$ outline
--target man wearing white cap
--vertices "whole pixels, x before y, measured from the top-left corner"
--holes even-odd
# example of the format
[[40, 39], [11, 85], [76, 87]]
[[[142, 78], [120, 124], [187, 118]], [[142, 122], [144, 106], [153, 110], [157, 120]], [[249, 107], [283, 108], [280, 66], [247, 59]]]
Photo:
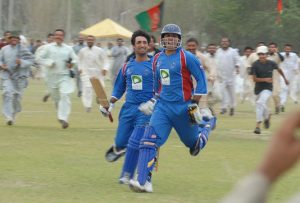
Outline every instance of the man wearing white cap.
[[253, 80], [255, 83], [254, 93], [257, 95], [256, 104], [256, 122], [257, 120], [256, 127], [253, 133], [260, 134], [261, 132], [260, 125], [263, 121], [266, 129], [270, 127], [270, 115], [267, 104], [268, 99], [272, 96], [273, 84], [273, 70], [276, 69], [283, 78], [286, 84], [289, 84], [285, 77], [284, 73], [282, 71], [275, 62], [267, 59], [268, 48], [265, 46], [259, 46], [257, 49], [257, 54], [259, 58], [258, 60], [254, 62], [251, 68], [251, 73], [253, 76]]

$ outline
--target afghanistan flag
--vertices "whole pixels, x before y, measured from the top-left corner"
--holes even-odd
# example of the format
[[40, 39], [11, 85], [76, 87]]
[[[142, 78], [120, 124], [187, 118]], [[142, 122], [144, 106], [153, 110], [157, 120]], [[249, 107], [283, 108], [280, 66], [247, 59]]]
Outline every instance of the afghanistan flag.
[[147, 10], [136, 15], [135, 17], [137, 21], [140, 26], [140, 28], [148, 32], [153, 32], [157, 30], [161, 25], [163, 13], [163, 7], [164, 3], [162, 0], [162, 2]]
[[282, 0], [278, 0], [277, 3], [277, 10], [279, 14], [282, 14], [283, 9]]
[[279, 24], [280, 26], [281, 22], [281, 15], [283, 11], [283, 7], [282, 0], [277, 0], [277, 8], [278, 14], [276, 18], [276, 24]]

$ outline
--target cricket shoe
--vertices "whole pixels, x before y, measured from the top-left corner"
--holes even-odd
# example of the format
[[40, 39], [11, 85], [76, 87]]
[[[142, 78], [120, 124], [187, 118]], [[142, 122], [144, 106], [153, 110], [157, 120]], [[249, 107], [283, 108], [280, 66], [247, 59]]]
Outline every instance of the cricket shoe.
[[191, 148], [190, 149], [190, 155], [193, 156], [197, 156], [201, 150], [202, 149], [204, 148], [208, 140], [208, 135], [203, 134], [205, 133], [200, 133], [197, 141], [195, 147]]
[[[213, 116], [213, 117], [209, 119], [208, 117], [203, 117], [203, 119], [206, 123], [199, 125], [200, 126], [200, 130], [197, 141], [194, 147], [189, 149], [190, 154], [193, 156], [194, 156], [198, 155], [201, 150], [205, 147], [208, 141], [208, 138], [210, 134], [210, 131], [214, 129], [216, 125], [216, 117]], [[202, 125], [204, 126], [201, 126]]]
[[126, 149], [118, 150], [116, 148], [113, 144], [107, 151], [105, 155], [105, 159], [109, 162], [113, 162], [118, 160], [121, 157], [125, 155], [126, 151]]
[[132, 191], [141, 193], [145, 192], [148, 193], [152, 193], [153, 191], [152, 183], [148, 181], [146, 181], [144, 185], [140, 185], [140, 183], [136, 180], [131, 179], [129, 183], [129, 186]]
[[125, 175], [120, 178], [119, 179], [119, 184], [122, 184], [129, 185], [130, 181], [130, 179], [129, 175]]

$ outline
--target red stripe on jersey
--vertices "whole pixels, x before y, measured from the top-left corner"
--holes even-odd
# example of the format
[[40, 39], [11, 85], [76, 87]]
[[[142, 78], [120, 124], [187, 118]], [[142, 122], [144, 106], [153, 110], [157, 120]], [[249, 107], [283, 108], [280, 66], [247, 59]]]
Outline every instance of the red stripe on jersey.
[[180, 53], [181, 68], [182, 82], [182, 89], [184, 101], [190, 100], [192, 96], [192, 91], [193, 85], [191, 77], [191, 73], [190, 72], [187, 68], [186, 62], [186, 58], [185, 54], [183, 50], [181, 50]]
[[[158, 57], [160, 56], [161, 52], [160, 52], [156, 54], [155, 54], [152, 65], [153, 75], [153, 81], [156, 82], [154, 80], [156, 72], [156, 68]], [[157, 92], [158, 93], [162, 92], [161, 91], [162, 85], [161, 87], [161, 83], [159, 80], [158, 84], [159, 82], [159, 86]]]
[[126, 69], [127, 65], [127, 63], [125, 63], [122, 68], [122, 74], [124, 77]]
[[153, 73], [155, 73], [156, 69], [157, 62], [159, 55], [160, 57], [161, 52], [160, 52], [156, 54], [155, 55], [153, 60], [152, 67]]
[[159, 82], [159, 86], [157, 91], [158, 95], [161, 91], [162, 87], [160, 80]]

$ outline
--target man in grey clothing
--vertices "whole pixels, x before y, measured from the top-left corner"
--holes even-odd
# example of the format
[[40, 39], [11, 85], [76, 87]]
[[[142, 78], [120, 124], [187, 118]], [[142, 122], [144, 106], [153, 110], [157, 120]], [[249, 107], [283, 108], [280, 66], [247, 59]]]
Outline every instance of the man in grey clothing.
[[34, 62], [34, 58], [30, 51], [25, 47], [19, 44], [19, 37], [13, 34], [10, 38], [10, 44], [2, 48], [0, 52], [0, 68], [1, 72], [0, 74], [2, 81], [1, 85], [3, 92], [3, 113], [5, 117], [7, 124], [10, 125], [14, 124], [17, 112], [21, 112], [21, 100], [23, 95], [24, 89], [28, 86], [28, 81], [27, 79], [30, 73], [30, 67]]
[[128, 56], [128, 52], [127, 50], [123, 44], [123, 39], [119, 38], [117, 40], [117, 46], [114, 46], [112, 49], [111, 54], [113, 58], [113, 63], [111, 71], [112, 83], [113, 85], [120, 69], [124, 64], [126, 60], [127, 54]]

